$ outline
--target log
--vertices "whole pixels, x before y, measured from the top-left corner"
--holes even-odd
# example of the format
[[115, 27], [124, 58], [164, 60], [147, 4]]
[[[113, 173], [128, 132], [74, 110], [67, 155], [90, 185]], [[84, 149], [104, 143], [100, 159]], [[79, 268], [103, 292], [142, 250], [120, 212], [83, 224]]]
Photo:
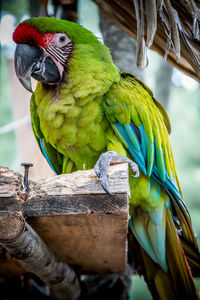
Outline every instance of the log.
[[[128, 218], [128, 197], [129, 193], [128, 172], [128, 166], [126, 163], [110, 166], [108, 175], [109, 189], [115, 196], [109, 196], [102, 188], [98, 179], [93, 170], [82, 171], [44, 178], [39, 181], [29, 183], [31, 191], [27, 194], [23, 185], [23, 179], [21, 175], [6, 168], [0, 168], [0, 210], [10, 212], [19, 212], [26, 218], [26, 222], [35, 230], [42, 240], [46, 242], [60, 260], [76, 268], [80, 274], [98, 273], [102, 274], [113, 273], [122, 273], [125, 271], [127, 262], [127, 240]], [[0, 275], [9, 276], [19, 274], [25, 272], [15, 260], [7, 254], [5, 259], [0, 258]]]
[[0, 211], [0, 244], [12, 255], [19, 261], [24, 268], [38, 276], [44, 283], [50, 287], [50, 294], [53, 299], [65, 299], [74, 300], [79, 298], [80, 294], [80, 285], [75, 273], [72, 268], [57, 259], [55, 255], [31, 227], [26, 223], [24, 218], [18, 213], [13, 213], [5, 211]]

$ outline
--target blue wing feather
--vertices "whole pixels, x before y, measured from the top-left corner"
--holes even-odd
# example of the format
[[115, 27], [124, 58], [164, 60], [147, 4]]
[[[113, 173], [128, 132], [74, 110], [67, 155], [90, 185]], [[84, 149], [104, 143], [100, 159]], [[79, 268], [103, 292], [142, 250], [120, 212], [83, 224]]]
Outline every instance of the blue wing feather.
[[50, 158], [49, 157], [47, 154], [44, 144], [42, 137], [41, 139], [40, 137], [39, 141], [42, 152], [48, 163], [52, 170], [57, 174], [57, 173], [51, 162]]
[[[128, 125], [123, 125], [118, 122], [114, 125], [121, 138], [124, 140], [128, 147], [128, 149], [134, 160], [138, 165], [144, 174], [150, 176], [150, 175], [162, 186], [177, 198], [184, 204], [179, 190], [178, 189], [175, 179], [174, 178], [174, 183], [170, 178], [165, 165], [163, 153], [158, 151], [156, 141], [154, 138], [154, 145], [152, 143], [152, 149], [153, 149], [155, 144], [155, 151], [153, 150], [151, 154], [152, 158], [150, 164], [147, 169], [147, 147], [149, 146], [150, 140], [149, 142], [142, 124], [140, 127], [137, 127], [137, 133], [135, 129], [136, 125], [132, 126], [132, 122]], [[160, 165], [163, 167], [158, 170], [156, 159], [159, 159]], [[138, 129], [140, 134], [140, 139], [138, 136]], [[156, 151], [160, 153], [156, 155]]]
[[125, 127], [125, 126], [118, 122], [115, 124], [115, 128], [116, 128], [118, 133], [125, 142], [127, 144], [128, 148], [129, 151], [132, 156], [137, 164], [138, 164], [140, 168], [146, 176], [147, 172], [146, 169], [146, 165], [144, 157], [141, 150], [141, 148], [139, 145], [139, 151], [135, 150], [137, 149], [137, 145], [135, 149], [135, 144], [130, 141], [134, 139], [130, 139], [129, 135], [130, 137], [129, 131], [131, 129], [132, 133], [139, 144], [138, 138], [136, 133], [135, 132], [131, 127], [131, 122], [128, 126], [130, 127], [128, 131], [126, 126], [126, 130]]

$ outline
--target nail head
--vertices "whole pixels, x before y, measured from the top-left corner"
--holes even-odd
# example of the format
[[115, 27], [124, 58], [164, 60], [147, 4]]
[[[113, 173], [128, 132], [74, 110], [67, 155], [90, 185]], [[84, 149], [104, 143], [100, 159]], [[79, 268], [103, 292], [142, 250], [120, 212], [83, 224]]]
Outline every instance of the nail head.
[[21, 163], [21, 166], [28, 167], [33, 167], [33, 164], [31, 163]]

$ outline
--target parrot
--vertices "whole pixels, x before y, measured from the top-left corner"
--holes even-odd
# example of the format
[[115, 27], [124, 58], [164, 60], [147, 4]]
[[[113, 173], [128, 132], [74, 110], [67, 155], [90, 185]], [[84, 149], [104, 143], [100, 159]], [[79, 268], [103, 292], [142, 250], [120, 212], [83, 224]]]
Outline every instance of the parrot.
[[[66, 20], [61, 20], [51, 17], [29, 18], [18, 25], [13, 34], [13, 39], [16, 44], [14, 60], [16, 75], [23, 86], [32, 93], [30, 105], [32, 128], [40, 150], [50, 166], [56, 174], [62, 174], [94, 168], [102, 186], [109, 195], [114, 197], [108, 186], [108, 169], [111, 161], [117, 159], [128, 162], [130, 166], [129, 175], [130, 193], [129, 206], [129, 228], [131, 235], [130, 243], [134, 260], [134, 265], [139, 275], [143, 276], [152, 295], [153, 299], [200, 299], [192, 277], [200, 271], [200, 256], [196, 237], [192, 227], [190, 215], [184, 202], [178, 178], [169, 138], [171, 127], [169, 118], [164, 108], [154, 97], [148, 86], [131, 74], [120, 71], [113, 62], [109, 49], [88, 30], [80, 25]], [[32, 92], [31, 77], [37, 81], [36, 90]]]

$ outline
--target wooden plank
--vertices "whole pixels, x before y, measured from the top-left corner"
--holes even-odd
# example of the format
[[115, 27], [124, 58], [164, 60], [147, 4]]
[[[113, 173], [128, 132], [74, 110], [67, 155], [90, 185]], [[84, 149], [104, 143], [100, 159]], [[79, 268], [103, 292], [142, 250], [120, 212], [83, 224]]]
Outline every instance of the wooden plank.
[[[30, 186], [31, 190], [29, 194], [24, 193], [22, 176], [5, 168], [0, 168], [0, 210], [5, 210], [11, 212], [21, 211], [26, 220], [39, 235], [51, 248], [61, 260], [74, 266], [82, 273], [103, 273], [116, 272], [121, 273], [125, 271], [127, 257], [126, 240], [128, 224], [128, 196], [129, 192], [128, 175], [128, 164], [117, 164], [110, 167], [108, 176], [109, 188], [112, 193], [116, 193], [114, 197], [107, 195], [101, 186], [93, 170], [80, 171], [69, 174], [48, 177], [36, 182], [31, 181]], [[0, 274], [5, 274], [4, 270], [5, 262], [0, 259]], [[12, 265], [10, 259], [7, 260]]]

